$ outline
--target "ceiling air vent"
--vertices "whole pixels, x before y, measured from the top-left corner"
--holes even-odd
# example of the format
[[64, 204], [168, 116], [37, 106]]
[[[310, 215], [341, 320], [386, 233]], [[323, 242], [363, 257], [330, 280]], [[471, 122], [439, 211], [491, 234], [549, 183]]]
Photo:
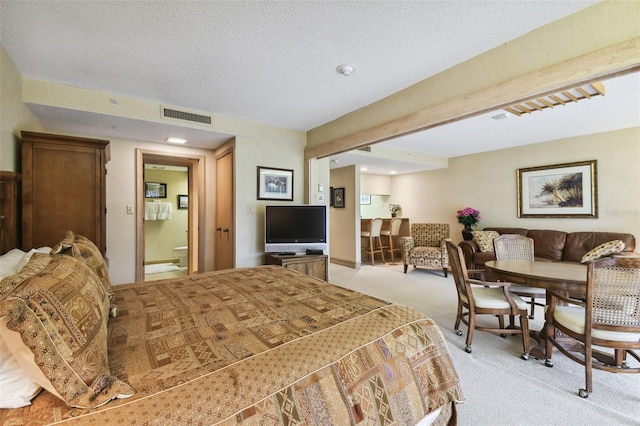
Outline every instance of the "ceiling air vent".
[[364, 146], [366, 147], [357, 148], [357, 150], [368, 152], [371, 152], [371, 147], [369, 146]]
[[164, 117], [194, 122], [206, 124], [212, 124], [212, 118], [209, 116], [202, 115], [189, 112], [172, 109], [163, 107], [163, 115]]

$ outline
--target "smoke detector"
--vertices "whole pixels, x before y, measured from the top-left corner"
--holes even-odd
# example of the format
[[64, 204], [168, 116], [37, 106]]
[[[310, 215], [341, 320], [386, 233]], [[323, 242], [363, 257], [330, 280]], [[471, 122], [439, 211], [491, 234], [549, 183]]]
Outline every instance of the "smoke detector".
[[355, 71], [355, 66], [350, 64], [342, 64], [337, 67], [336, 70], [339, 74], [341, 74], [346, 77], [347, 77], [354, 73]]

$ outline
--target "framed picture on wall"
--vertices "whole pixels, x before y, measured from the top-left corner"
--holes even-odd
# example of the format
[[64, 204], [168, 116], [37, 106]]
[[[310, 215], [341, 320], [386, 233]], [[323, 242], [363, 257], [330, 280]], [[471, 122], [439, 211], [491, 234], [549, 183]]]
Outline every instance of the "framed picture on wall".
[[337, 208], [345, 208], [345, 188], [335, 188], [334, 191], [334, 207]]
[[597, 160], [559, 164], [546, 166], [518, 169], [517, 174], [518, 198], [518, 217], [565, 218], [598, 218], [597, 201]]
[[278, 200], [293, 201], [293, 170], [274, 168], [270, 168], [258, 166], [257, 169], [257, 200]]
[[167, 189], [166, 191], [167, 186], [165, 183], [145, 182], [145, 198], [167, 198]]
[[188, 195], [178, 195], [177, 198], [177, 208], [180, 209], [188, 209]]
[[363, 205], [370, 205], [371, 203], [371, 195], [365, 194], [361, 194], [360, 197], [360, 204]]

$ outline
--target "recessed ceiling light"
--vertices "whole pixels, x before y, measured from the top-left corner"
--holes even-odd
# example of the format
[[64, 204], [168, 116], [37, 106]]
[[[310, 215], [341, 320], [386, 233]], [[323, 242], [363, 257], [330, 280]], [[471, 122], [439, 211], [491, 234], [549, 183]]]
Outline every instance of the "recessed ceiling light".
[[368, 171], [368, 168], [366, 167], [362, 167], [361, 166], [360, 171]]
[[347, 77], [354, 73], [355, 71], [355, 67], [354, 65], [345, 63], [340, 65], [336, 68], [336, 71], [340, 74], [346, 77]]
[[397, 174], [397, 171], [393, 170], [388, 173], [392, 174]]
[[183, 144], [187, 142], [187, 140], [182, 138], [172, 137], [170, 137], [165, 140], [168, 142], [178, 144]]

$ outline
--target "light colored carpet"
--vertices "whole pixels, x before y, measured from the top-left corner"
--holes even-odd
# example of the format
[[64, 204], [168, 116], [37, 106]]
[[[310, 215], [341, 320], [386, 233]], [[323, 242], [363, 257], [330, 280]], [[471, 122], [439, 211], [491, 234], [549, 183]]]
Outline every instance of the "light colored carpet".
[[[377, 266], [366, 265], [358, 270], [337, 265], [330, 264], [330, 282], [387, 300], [415, 308], [427, 314], [438, 323], [445, 337], [461, 382], [466, 401], [458, 407], [458, 420], [461, 425], [640, 425], [640, 374], [616, 374], [599, 371], [593, 371], [594, 391], [586, 400], [577, 396], [577, 390], [584, 386], [584, 368], [557, 352], [553, 353], [554, 368], [545, 367], [543, 361], [531, 358], [527, 361], [521, 360], [522, 345], [520, 336], [511, 336], [506, 339], [486, 332], [475, 331], [471, 355], [463, 351], [467, 328], [462, 324], [463, 336], [457, 336], [453, 330], [457, 301], [453, 277], [444, 278], [442, 272], [410, 268], [407, 274], [403, 274], [403, 266], [397, 263]], [[539, 310], [536, 319], [529, 322], [531, 329], [540, 330], [543, 324], [543, 313]]]

